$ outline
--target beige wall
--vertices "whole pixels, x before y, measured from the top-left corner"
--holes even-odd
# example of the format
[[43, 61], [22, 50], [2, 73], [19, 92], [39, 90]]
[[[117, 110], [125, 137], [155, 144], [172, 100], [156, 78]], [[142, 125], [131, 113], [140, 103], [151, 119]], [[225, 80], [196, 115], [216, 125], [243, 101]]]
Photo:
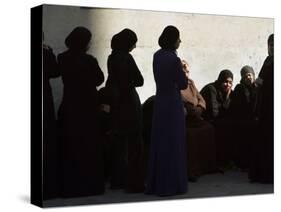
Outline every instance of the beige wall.
[[[85, 26], [92, 32], [93, 36], [92, 45], [88, 52], [94, 55], [97, 59], [106, 77], [107, 77], [107, 69], [106, 64], [107, 58], [111, 51], [110, 46], [110, 41], [112, 36], [124, 28], [129, 28], [135, 31], [138, 37], [137, 48], [131, 52], [135, 59], [137, 64], [143, 75], [145, 80], [144, 86], [138, 89], [140, 97], [142, 102], [155, 93], [155, 85], [152, 70], [152, 60], [153, 54], [159, 47], [157, 42], [158, 38], [165, 26], [170, 25], [174, 25], [180, 30], [182, 43], [178, 51], [179, 57], [188, 61], [191, 67], [191, 77], [195, 82], [199, 90], [206, 84], [215, 80], [221, 70], [226, 68], [231, 70], [234, 74], [234, 85], [238, 83], [240, 79], [240, 70], [243, 65], [252, 65], [257, 75], [262, 65], [263, 61], [267, 55], [267, 37], [274, 31], [274, 20], [270, 18], [259, 18], [213, 15], [191, 14], [184, 13], [113, 9], [82, 9], [78, 7], [54, 6], [44, 6], [43, 28], [45, 35], [45, 43], [51, 46], [56, 54], [63, 52], [66, 49], [64, 45], [64, 39], [72, 30], [75, 26]], [[51, 81], [57, 108], [61, 100], [62, 92], [62, 86], [60, 78]]]

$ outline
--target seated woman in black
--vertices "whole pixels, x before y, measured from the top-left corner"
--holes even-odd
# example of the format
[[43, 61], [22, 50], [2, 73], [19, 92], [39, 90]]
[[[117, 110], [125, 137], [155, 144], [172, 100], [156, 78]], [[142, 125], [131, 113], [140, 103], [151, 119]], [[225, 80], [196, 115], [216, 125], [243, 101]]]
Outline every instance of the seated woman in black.
[[219, 75], [217, 80], [215, 82], [207, 84], [200, 92], [206, 102], [206, 110], [203, 114], [204, 118], [212, 123], [215, 127], [216, 144], [217, 160], [217, 166], [224, 169], [228, 166], [233, 159], [233, 141], [231, 137], [233, 133], [232, 128], [232, 120], [229, 119], [230, 113], [230, 106], [232, 95], [232, 91], [233, 75], [230, 70], [222, 70]]
[[241, 79], [239, 84], [237, 84], [234, 90], [231, 103], [231, 113], [233, 121], [233, 131], [238, 133], [233, 133], [234, 147], [234, 159], [237, 166], [245, 170], [249, 167], [250, 158], [252, 157], [252, 152], [251, 147], [256, 141], [256, 137], [257, 124], [256, 115], [257, 93], [257, 88], [255, 84], [255, 73], [252, 67], [246, 65], [240, 70], [241, 75]]
[[234, 90], [232, 98], [231, 107], [233, 118], [241, 120], [251, 120], [255, 119], [256, 114], [255, 113], [256, 106], [257, 88], [255, 85], [255, 73], [252, 67], [251, 67], [247, 65], [242, 68], [240, 72], [241, 74], [241, 79], [239, 84], [237, 84]]
[[206, 102], [206, 110], [203, 115], [206, 120], [213, 121], [224, 118], [228, 115], [228, 111], [230, 104], [232, 92], [233, 75], [231, 71], [229, 70], [222, 70], [219, 75], [217, 80], [215, 82], [207, 84], [200, 92]]

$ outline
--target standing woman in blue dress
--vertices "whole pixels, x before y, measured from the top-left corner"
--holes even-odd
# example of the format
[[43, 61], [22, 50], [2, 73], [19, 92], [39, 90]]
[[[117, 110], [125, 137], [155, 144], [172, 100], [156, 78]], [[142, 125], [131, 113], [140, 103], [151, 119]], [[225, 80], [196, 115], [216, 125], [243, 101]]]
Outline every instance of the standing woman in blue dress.
[[177, 55], [176, 49], [178, 49], [181, 41], [179, 31], [175, 26], [167, 26], [164, 30], [159, 38], [158, 42], [161, 48], [154, 54], [153, 63], [153, 71], [156, 84], [156, 94], [154, 107], [152, 129], [150, 153], [146, 183], [146, 193], [164, 196], [179, 194], [187, 192], [187, 187], [188, 183], [186, 165], [186, 149], [185, 145], [186, 141], [185, 122], [184, 108], [181, 98], [180, 90], [186, 89], [188, 83], [183, 71], [181, 60]]

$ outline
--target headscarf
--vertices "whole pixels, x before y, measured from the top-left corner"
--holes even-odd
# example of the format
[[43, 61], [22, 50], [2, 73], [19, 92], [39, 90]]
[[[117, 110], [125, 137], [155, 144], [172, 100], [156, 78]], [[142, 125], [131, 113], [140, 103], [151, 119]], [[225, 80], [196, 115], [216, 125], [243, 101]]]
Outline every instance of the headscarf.
[[254, 75], [252, 76], [255, 76], [255, 73], [252, 67], [247, 65], [243, 67], [242, 68], [240, 72], [242, 79], [246, 74], [250, 73]]
[[220, 85], [221, 83], [225, 82], [226, 79], [229, 78], [233, 79], [233, 75], [231, 71], [226, 69], [224, 70], [222, 70], [219, 75], [217, 81]]
[[175, 27], [170, 25], [166, 27], [160, 36], [158, 42], [159, 46], [163, 49], [171, 50], [175, 50], [175, 45], [177, 41], [178, 40], [180, 35], [179, 30]]
[[137, 41], [137, 37], [136, 33], [131, 30], [126, 28], [127, 29], [124, 29], [120, 32], [116, 34], [112, 37], [111, 44], [111, 45], [112, 50], [119, 51], [117, 50], [122, 51], [129, 52], [130, 49], [135, 45]]
[[87, 28], [83, 27], [77, 27], [66, 37], [65, 42], [65, 44], [69, 49], [77, 51], [86, 51], [92, 36], [90, 31]]
[[267, 44], [268, 43], [269, 44], [270, 43], [274, 43], [274, 34], [271, 34], [268, 38]]

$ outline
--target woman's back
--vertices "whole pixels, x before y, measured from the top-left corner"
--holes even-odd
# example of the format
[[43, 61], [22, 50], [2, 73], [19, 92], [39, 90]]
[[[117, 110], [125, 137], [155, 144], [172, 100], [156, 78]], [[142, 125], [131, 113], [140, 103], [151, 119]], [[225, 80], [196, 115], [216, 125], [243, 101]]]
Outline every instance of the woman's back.
[[133, 93], [131, 92], [134, 91], [135, 93], [135, 87], [138, 87], [143, 85], [144, 81], [142, 76], [133, 58], [129, 53], [119, 51], [114, 52], [114, 50], [111, 55], [109, 55], [107, 63], [108, 69], [108, 79], [106, 83], [106, 86], [116, 89], [120, 92], [119, 93], [123, 99], [129, 98], [129, 95]]
[[96, 59], [90, 55], [84, 53], [80, 54], [76, 54], [69, 51], [66, 51], [58, 56], [58, 60], [64, 86], [64, 93], [65, 97], [71, 96], [74, 97], [82, 97], [86, 95], [96, 95], [97, 89], [96, 91], [96, 86], [100, 85], [103, 82], [104, 78], [103, 74], [100, 68]]
[[178, 96], [180, 96], [179, 89], [181, 89], [185, 88], [187, 84], [184, 79], [182, 79], [177, 75], [184, 74], [182, 73], [176, 73], [180, 70], [182, 70], [181, 65], [180, 59], [176, 56], [175, 52], [164, 50], [161, 49], [154, 54], [153, 66], [154, 76], [156, 84], [157, 90], [157, 94], [161, 94], [173, 92]]
[[186, 161], [185, 144], [185, 124], [183, 106], [179, 90], [187, 87], [187, 82], [184, 76], [180, 60], [173, 51], [160, 50], [155, 53], [154, 57], [153, 66], [154, 76], [157, 88], [154, 106], [151, 137], [150, 158], [148, 176], [148, 185], [146, 191], [148, 194], [167, 195], [173, 195], [177, 193], [183, 193], [187, 191]]

